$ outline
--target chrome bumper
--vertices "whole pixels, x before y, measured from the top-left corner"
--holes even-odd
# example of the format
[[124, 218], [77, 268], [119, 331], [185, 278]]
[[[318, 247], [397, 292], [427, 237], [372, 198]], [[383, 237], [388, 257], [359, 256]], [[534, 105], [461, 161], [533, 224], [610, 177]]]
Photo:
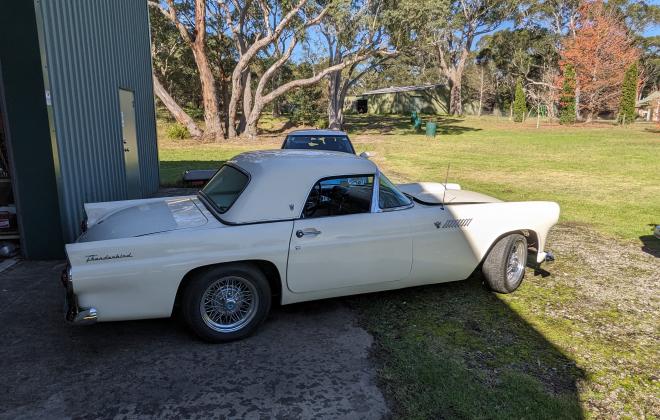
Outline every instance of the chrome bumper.
[[79, 325], [90, 325], [97, 322], [97, 310], [94, 308], [82, 308], [78, 306], [77, 298], [73, 290], [70, 273], [70, 267], [67, 265], [61, 276], [61, 282], [65, 289], [64, 309], [65, 315], [65, 320], [69, 323]]

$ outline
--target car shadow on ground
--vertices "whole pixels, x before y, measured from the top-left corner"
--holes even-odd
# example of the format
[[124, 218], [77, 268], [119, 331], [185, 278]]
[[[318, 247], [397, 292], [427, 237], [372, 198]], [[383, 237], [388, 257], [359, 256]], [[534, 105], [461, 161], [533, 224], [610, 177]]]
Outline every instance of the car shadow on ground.
[[656, 258], [660, 258], [660, 240], [653, 235], [644, 235], [639, 237], [642, 244], [641, 250], [646, 253], [655, 257]]
[[[577, 384], [585, 374], [571, 359], [513, 310], [495, 294], [485, 289], [480, 280], [475, 278], [464, 281], [359, 296], [350, 299], [351, 306], [357, 310], [364, 326], [374, 334], [376, 345], [372, 351], [379, 363], [381, 385], [396, 416], [407, 416], [413, 413], [420, 418], [583, 418]], [[544, 282], [544, 277], [534, 277], [525, 281]]]
[[463, 119], [433, 115], [421, 115], [422, 123], [420, 130], [416, 130], [412, 127], [410, 116], [392, 115], [369, 115], [369, 118], [353, 115], [347, 115], [345, 123], [345, 129], [350, 132], [355, 132], [371, 134], [394, 135], [403, 133], [408, 134], [424, 134], [425, 127], [427, 122], [437, 122], [437, 135], [457, 135], [465, 132], [478, 131], [482, 129], [458, 125], [463, 122]]
[[282, 134], [286, 133], [290, 131], [297, 126], [291, 122], [287, 120], [287, 121], [283, 123], [273, 127], [259, 127], [259, 134], [263, 136], [269, 136]]

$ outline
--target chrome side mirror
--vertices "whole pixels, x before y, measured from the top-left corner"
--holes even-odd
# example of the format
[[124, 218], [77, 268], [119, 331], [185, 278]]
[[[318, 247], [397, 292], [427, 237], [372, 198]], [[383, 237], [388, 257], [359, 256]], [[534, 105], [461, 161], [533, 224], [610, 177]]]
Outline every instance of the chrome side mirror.
[[363, 152], [359, 155], [360, 157], [368, 159], [373, 156], [373, 154], [369, 152], [365, 152], [367, 151]]

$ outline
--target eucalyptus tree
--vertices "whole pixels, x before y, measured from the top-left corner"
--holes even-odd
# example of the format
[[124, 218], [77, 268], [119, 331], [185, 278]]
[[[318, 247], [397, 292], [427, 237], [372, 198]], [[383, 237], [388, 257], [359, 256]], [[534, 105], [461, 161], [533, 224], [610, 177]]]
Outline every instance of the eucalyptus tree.
[[492, 64], [493, 76], [497, 81], [496, 101], [499, 108], [503, 107], [504, 103], [509, 103], [514, 99], [516, 81], [521, 78], [527, 94], [532, 95], [535, 103], [546, 105], [549, 111], [552, 112], [556, 87], [554, 81], [558, 68], [559, 54], [555, 46], [554, 35], [550, 30], [538, 27], [511, 30], [507, 29], [482, 37], [478, 44], [480, 49], [476, 60], [487, 60]]
[[151, 47], [153, 66], [153, 73], [154, 93], [160, 101], [168, 110], [177, 122], [185, 126], [192, 137], [197, 138], [202, 137], [203, 133], [201, 129], [183, 107], [198, 107], [201, 103], [201, 99], [198, 73], [190, 49], [181, 43], [179, 34], [169, 20], [156, 11], [152, 10], [150, 21], [152, 42]]
[[[242, 102], [245, 121], [245, 134], [252, 139], [257, 135], [257, 124], [265, 108], [291, 90], [311, 85], [317, 83], [333, 72], [340, 71], [371, 56], [374, 48], [374, 43], [365, 42], [336, 61], [320, 68], [310, 77], [297, 78], [278, 84], [275, 77], [281, 69], [291, 62], [292, 56], [297, 47], [308, 37], [312, 28], [317, 28], [326, 17], [338, 10], [338, 6], [345, 0], [299, 0], [292, 2], [268, 0], [218, 0], [219, 7], [225, 19], [228, 32], [238, 45], [238, 58], [232, 74], [232, 89], [228, 113], [228, 134], [230, 138], [242, 134], [242, 127], [237, 121], [239, 103]], [[256, 61], [265, 57], [273, 58], [253, 83], [249, 80], [254, 76], [250, 68], [255, 66]], [[248, 30], [252, 32], [252, 37], [246, 36]]]
[[149, 0], [148, 4], [167, 18], [178, 31], [183, 42], [191, 51], [196, 65], [201, 86], [204, 114], [204, 135], [219, 140], [224, 137], [223, 128], [216, 89], [216, 83], [206, 44], [208, 34], [207, 27], [207, 0], [184, 0], [180, 1], [170, 0]]
[[349, 66], [343, 69], [336, 70], [328, 74], [328, 124], [331, 129], [342, 129], [344, 117], [343, 112], [346, 97], [350, 89], [364, 76], [369, 72], [380, 67], [387, 60], [396, 55], [396, 50], [389, 45], [382, 18], [382, 10], [385, 5], [382, 0], [348, 0], [337, 4], [332, 13], [325, 17], [320, 27], [320, 31], [327, 44], [327, 56], [328, 68], [341, 63], [346, 57], [357, 54], [360, 50], [365, 52], [363, 61], [355, 61]]
[[396, 31], [395, 40], [413, 48], [423, 48], [435, 55], [441, 75], [446, 79], [450, 89], [449, 109], [452, 115], [459, 115], [463, 113], [462, 95], [461, 91], [464, 73], [477, 39], [486, 34], [493, 32], [505, 22], [516, 18], [520, 2], [516, 0], [404, 0], [395, 2], [398, 10], [392, 17], [391, 27], [401, 24], [404, 29]]

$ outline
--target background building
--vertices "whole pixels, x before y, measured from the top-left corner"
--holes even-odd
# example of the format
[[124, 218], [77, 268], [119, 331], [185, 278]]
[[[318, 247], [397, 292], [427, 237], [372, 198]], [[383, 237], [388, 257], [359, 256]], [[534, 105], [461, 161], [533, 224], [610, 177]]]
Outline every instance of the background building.
[[647, 121], [653, 121], [657, 122], [660, 121], [660, 91], [656, 91], [651, 93], [647, 96], [636, 103], [637, 113], [641, 118]]
[[358, 96], [354, 104], [357, 109], [366, 109], [369, 114], [408, 114], [414, 111], [419, 113], [434, 114], [443, 114], [448, 112], [449, 91], [444, 85], [440, 84], [434, 85], [407, 86], [383, 88], [365, 92]]
[[[347, 98], [346, 107], [353, 112], [375, 114], [408, 114], [415, 112], [426, 114], [447, 114], [449, 109], [449, 90], [445, 84], [434, 84], [430, 85], [404, 86], [383, 88], [365, 92], [354, 97]], [[475, 114], [479, 104], [465, 101], [463, 105], [464, 114]]]
[[157, 191], [159, 179], [147, 4], [146, 0], [45, 0], [23, 1], [0, 0], [0, 176], [0, 241], [19, 240], [21, 251], [27, 258], [55, 258], [63, 256], [63, 243], [75, 240], [83, 214], [82, 203], [145, 197]]

